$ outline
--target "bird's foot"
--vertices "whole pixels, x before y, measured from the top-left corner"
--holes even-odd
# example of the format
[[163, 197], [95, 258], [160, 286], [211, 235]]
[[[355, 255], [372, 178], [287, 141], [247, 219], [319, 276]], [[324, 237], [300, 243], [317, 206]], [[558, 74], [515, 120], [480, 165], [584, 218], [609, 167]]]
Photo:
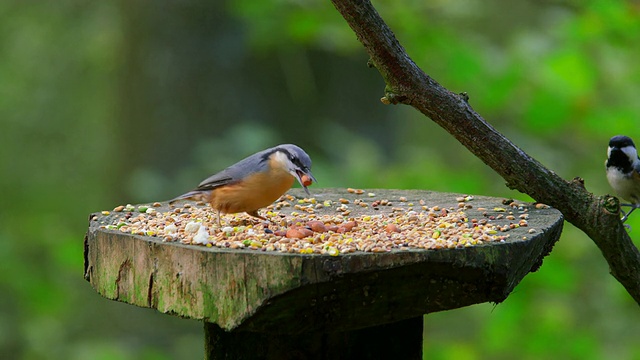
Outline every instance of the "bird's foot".
[[628, 218], [633, 211], [639, 208], [640, 208], [640, 204], [620, 204], [621, 208], [623, 206], [628, 206], [632, 208], [626, 213], [621, 209], [620, 210], [623, 214], [623, 218], [622, 216], [621, 221], [623, 224]]

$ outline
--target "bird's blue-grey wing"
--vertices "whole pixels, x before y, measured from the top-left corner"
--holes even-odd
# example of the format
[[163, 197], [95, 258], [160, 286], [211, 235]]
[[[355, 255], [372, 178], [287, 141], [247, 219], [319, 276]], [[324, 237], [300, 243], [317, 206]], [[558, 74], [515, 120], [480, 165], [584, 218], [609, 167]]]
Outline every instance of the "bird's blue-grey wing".
[[225, 169], [217, 173], [202, 181], [195, 190], [203, 191], [204, 190], [211, 190], [221, 186], [231, 184], [241, 180], [250, 174], [256, 172], [263, 171], [267, 163], [266, 162], [268, 156], [273, 152], [272, 149], [268, 149], [252, 155]]
[[201, 182], [196, 189], [175, 198], [170, 201], [170, 203], [183, 199], [200, 199], [212, 190], [222, 186], [234, 183], [241, 180], [253, 172], [263, 171], [267, 164], [266, 160], [273, 151], [273, 147], [252, 155], [225, 169], [209, 177]]

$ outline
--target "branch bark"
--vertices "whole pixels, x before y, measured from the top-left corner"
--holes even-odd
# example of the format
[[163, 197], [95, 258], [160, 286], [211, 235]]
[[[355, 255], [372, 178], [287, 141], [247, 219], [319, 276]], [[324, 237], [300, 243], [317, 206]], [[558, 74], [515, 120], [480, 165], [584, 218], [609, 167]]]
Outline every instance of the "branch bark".
[[536, 201], [550, 205], [561, 211], [566, 219], [590, 237], [599, 248], [609, 265], [611, 274], [621, 283], [636, 302], [640, 305], [640, 253], [633, 243], [619, 219], [619, 204], [617, 199], [608, 195], [597, 197], [585, 190], [582, 180], [566, 181], [528, 155], [496, 130], [471, 108], [466, 100], [466, 96], [453, 93], [443, 87], [423, 72], [411, 59], [369, 0], [332, 0], [333, 4], [350, 26], [370, 56], [370, 64], [378, 69], [386, 83], [384, 103], [403, 104], [412, 106], [434, 121], [452, 135], [471, 152], [504, 178], [508, 187], [530, 195]]

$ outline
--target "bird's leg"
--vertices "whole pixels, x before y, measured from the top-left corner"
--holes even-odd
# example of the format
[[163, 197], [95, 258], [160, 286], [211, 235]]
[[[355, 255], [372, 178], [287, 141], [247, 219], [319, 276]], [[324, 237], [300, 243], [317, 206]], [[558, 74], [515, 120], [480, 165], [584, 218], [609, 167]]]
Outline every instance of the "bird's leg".
[[620, 204], [620, 207], [624, 206], [628, 206], [631, 207], [631, 208], [628, 213], [623, 212], [625, 211], [620, 210], [623, 214], [623, 216], [620, 221], [624, 223], [628, 218], [631, 213], [636, 209], [640, 208], [640, 204]]
[[264, 228], [267, 229], [269, 228], [269, 225], [277, 225], [276, 223], [271, 220], [259, 215], [258, 210], [253, 210], [255, 211], [247, 211], [246, 213], [251, 216], [262, 220], [266, 223], [263, 223]]
[[622, 224], [623, 223], [627, 220], [629, 216], [637, 207], [632, 207], [630, 211], [628, 213], [624, 214], [624, 215], [621, 219]]
[[220, 210], [217, 210], [217, 215], [218, 227], [219, 229], [223, 228], [221, 226], [221, 219]]
[[620, 208], [620, 212], [622, 213], [623, 217], [621, 218], [621, 222], [623, 222], [623, 224], [625, 220], [626, 222], [627, 217], [628, 217], [626, 212]]
[[271, 221], [265, 218], [260, 215], [259, 216], [258, 210], [255, 210], [251, 211], [247, 211], [246, 213], [251, 216], [254, 217], [255, 217], [264, 221], [266, 221], [270, 222]]

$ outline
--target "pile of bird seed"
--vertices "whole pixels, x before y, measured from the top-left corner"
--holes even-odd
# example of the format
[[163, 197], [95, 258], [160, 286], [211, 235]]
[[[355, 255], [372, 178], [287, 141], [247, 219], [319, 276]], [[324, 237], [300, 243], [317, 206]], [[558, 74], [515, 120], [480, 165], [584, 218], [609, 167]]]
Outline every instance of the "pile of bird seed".
[[[245, 249], [256, 251], [275, 251], [288, 253], [340, 255], [358, 251], [379, 253], [397, 250], [422, 249], [430, 250], [460, 248], [495, 242], [504, 242], [510, 237], [509, 230], [528, 226], [528, 207], [510, 200], [502, 201], [503, 206], [490, 209], [477, 208], [475, 212], [481, 218], [469, 218], [467, 211], [473, 208], [473, 196], [464, 195], [455, 197], [456, 207], [443, 207], [427, 204], [423, 199], [414, 203], [401, 196], [393, 200], [377, 199], [375, 193], [367, 193], [363, 190], [350, 188], [345, 191], [351, 195], [356, 195], [356, 199], [320, 200], [313, 198], [297, 198], [289, 194], [283, 195], [278, 201], [261, 211], [267, 222], [252, 217], [243, 213], [222, 215], [222, 225], [218, 226], [218, 214], [205, 203], [183, 202], [171, 205], [160, 203], [139, 206], [125, 205], [116, 207], [112, 212], [103, 210], [102, 215], [110, 215], [110, 222], [100, 228], [131, 234], [154, 237], [163, 241], [220, 248]], [[527, 234], [535, 233], [536, 229], [528, 229]]]

